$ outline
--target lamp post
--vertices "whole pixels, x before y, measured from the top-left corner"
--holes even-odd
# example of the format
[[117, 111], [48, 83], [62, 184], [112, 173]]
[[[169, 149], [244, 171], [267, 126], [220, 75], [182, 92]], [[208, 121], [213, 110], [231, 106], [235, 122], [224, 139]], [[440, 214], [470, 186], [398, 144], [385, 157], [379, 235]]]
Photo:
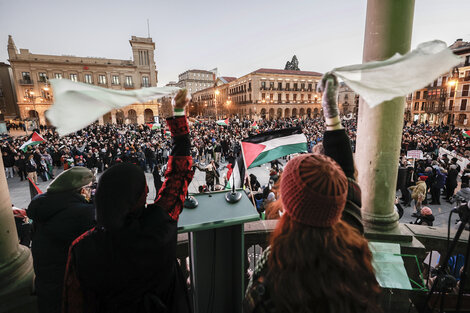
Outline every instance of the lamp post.
[[[454, 68], [453, 73], [452, 72], [453, 76], [454, 79], [448, 82], [448, 85], [452, 87], [453, 86], [455, 86], [453, 99], [453, 103], [451, 109], [451, 116], [452, 126], [456, 125], [455, 124], [454, 113], [454, 107], [456, 103], [456, 98], [458, 86], [459, 78], [459, 72], [458, 68]], [[449, 133], [449, 138], [450, 136], [450, 131]]]
[[215, 113], [216, 121], [218, 117], [217, 106], [217, 97], [220, 93], [221, 92], [217, 89], [215, 89], [214, 95], [214, 99]]

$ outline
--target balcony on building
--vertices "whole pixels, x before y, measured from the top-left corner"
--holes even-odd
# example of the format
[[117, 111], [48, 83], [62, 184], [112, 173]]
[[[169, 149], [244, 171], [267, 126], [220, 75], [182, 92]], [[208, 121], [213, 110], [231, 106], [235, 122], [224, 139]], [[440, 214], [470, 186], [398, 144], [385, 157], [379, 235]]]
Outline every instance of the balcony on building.
[[20, 85], [34, 85], [34, 83], [32, 79], [20, 79], [19, 82]]
[[128, 82], [124, 83], [124, 88], [126, 88], [130, 89], [134, 88], [134, 84], [132, 83], [126, 83]]

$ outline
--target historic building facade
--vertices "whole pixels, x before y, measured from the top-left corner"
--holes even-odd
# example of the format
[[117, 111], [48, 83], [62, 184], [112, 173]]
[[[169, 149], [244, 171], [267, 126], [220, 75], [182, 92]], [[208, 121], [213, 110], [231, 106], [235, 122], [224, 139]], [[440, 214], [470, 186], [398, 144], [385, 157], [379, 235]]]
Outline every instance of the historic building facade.
[[339, 107], [340, 113], [341, 114], [346, 115], [352, 113], [357, 114], [358, 112], [358, 108], [359, 96], [343, 82], [341, 82], [338, 89], [338, 97], [337, 102]]
[[230, 111], [234, 113], [252, 118], [265, 118], [272, 119], [278, 117], [311, 117], [318, 116], [321, 112], [321, 96], [316, 90], [318, 84], [322, 77], [322, 74], [317, 72], [288, 70], [270, 69], [262, 68], [241, 77], [229, 83], [228, 99], [229, 103], [227, 105]]
[[410, 122], [415, 121], [422, 123], [427, 122], [432, 125], [445, 124], [453, 124], [459, 127], [470, 128], [470, 42], [465, 42], [460, 38], [449, 47], [454, 53], [462, 58], [462, 62], [450, 72], [436, 79], [433, 83], [422, 89], [416, 91], [407, 97], [407, 104], [405, 112], [405, 119]]
[[0, 62], [0, 114], [2, 114], [4, 118], [9, 120], [19, 117], [19, 110], [17, 105], [16, 94], [14, 86], [13, 74], [10, 65]]
[[216, 80], [217, 70], [215, 69], [211, 71], [202, 70], [196, 69], [188, 70], [182, 73], [178, 76], [179, 82], [178, 80], [177, 86], [182, 88], [186, 88], [191, 94], [196, 92], [213, 86]]
[[[124, 60], [88, 57], [64, 56], [33, 54], [27, 49], [22, 49], [18, 51], [12, 37], [8, 38], [8, 53], [16, 88], [16, 93], [21, 119], [39, 119], [40, 124], [47, 124], [45, 113], [53, 102], [53, 94], [49, 82], [52, 78], [60, 79], [64, 78], [79, 82], [96, 85], [102, 87], [121, 90], [139, 89], [145, 87], [153, 87], [157, 85], [157, 73], [154, 58], [155, 43], [151, 39], [132, 36], [130, 42], [133, 56], [133, 60]], [[158, 115], [158, 101], [151, 101], [143, 104], [133, 104], [120, 110], [114, 110], [100, 118], [100, 123], [143, 123], [153, 120], [153, 115]]]

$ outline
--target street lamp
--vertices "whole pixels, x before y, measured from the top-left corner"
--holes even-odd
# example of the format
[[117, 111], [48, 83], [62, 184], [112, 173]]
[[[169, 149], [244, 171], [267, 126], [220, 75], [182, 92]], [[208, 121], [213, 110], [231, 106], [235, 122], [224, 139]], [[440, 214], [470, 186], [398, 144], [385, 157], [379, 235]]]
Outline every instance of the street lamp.
[[215, 89], [215, 93], [214, 91], [215, 95], [214, 98], [215, 114], [217, 120], [217, 97], [220, 93], [221, 92], [217, 89]]
[[459, 85], [459, 80], [457, 75], [457, 78], [450, 81], [446, 84], [452, 87], [453, 87], [455, 86], [454, 91], [454, 98], [452, 101], [452, 105], [451, 110], [450, 117], [452, 120], [452, 125], [456, 124], [455, 123], [454, 118], [454, 108], [457, 95], [457, 89]]

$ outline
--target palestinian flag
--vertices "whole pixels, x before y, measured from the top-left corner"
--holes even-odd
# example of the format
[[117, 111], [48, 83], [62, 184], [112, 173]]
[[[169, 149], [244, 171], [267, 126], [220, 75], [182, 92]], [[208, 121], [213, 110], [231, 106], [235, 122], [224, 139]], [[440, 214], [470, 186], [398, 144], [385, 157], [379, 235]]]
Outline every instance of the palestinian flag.
[[216, 121], [217, 124], [221, 126], [228, 126], [229, 124], [229, 120], [228, 118], [224, 120], [220, 120]]
[[307, 140], [300, 127], [293, 128], [288, 128], [274, 131], [264, 132], [257, 135], [249, 137], [241, 141], [246, 168], [252, 168], [280, 158], [284, 156], [296, 153], [307, 152]]
[[466, 131], [463, 131], [462, 133], [465, 138], [470, 138], [470, 130]]
[[253, 129], [258, 129], [259, 127], [258, 128], [257, 123], [255, 120], [251, 126]]
[[225, 187], [225, 189], [232, 189], [233, 185], [236, 188], [242, 188], [243, 186], [244, 179], [243, 179], [245, 175], [245, 169], [244, 169], [242, 156], [240, 155], [234, 162], [233, 164], [231, 163], [227, 165], [228, 171], [226, 177], [227, 175], [227, 183]]
[[23, 144], [20, 148], [23, 152], [26, 152], [29, 146], [32, 146], [37, 145], [43, 142], [44, 140], [37, 132], [33, 132], [33, 133], [29, 139], [24, 143]]
[[157, 130], [161, 128], [161, 125], [156, 123], [147, 123], [146, 125], [152, 130]]

